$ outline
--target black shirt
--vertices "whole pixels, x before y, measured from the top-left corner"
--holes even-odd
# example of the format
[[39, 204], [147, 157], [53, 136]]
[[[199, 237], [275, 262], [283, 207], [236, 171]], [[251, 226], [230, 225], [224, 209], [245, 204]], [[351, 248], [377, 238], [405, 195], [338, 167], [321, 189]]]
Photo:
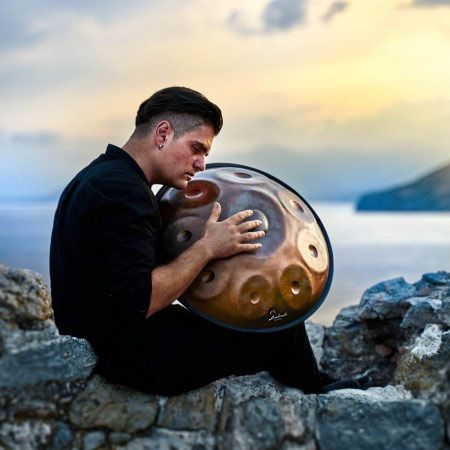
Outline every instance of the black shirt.
[[160, 239], [161, 226], [157, 203], [143, 172], [131, 156], [118, 147], [109, 144], [106, 152], [75, 176], [62, 193], [55, 215], [51, 242], [50, 261], [51, 291], [56, 323], [61, 333], [86, 338], [93, 344], [127, 340], [132, 340], [139, 328], [144, 323], [151, 295], [151, 271], [158, 263], [158, 243]]

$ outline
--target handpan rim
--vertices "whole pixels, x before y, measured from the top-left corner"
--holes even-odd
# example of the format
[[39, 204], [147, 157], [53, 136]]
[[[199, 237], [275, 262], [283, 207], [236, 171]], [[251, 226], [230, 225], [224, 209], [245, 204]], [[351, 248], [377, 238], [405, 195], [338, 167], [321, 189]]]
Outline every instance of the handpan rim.
[[[297, 191], [287, 184], [276, 177], [261, 170], [250, 166], [234, 163], [219, 162], [217, 163], [210, 163], [206, 165], [205, 170], [219, 168], [239, 168], [253, 171], [265, 176], [275, 182], [279, 184], [299, 197], [308, 207], [312, 213], [322, 233], [326, 243], [329, 261], [327, 281], [322, 294], [320, 298], [311, 309], [301, 316], [290, 322], [275, 327], [265, 328], [245, 328], [232, 325], [213, 318], [198, 310], [192, 306], [180, 296], [179, 300], [188, 310], [201, 317], [217, 325], [236, 331], [252, 333], [273, 333], [291, 328], [305, 321], [316, 312], [325, 300], [331, 287], [334, 270], [334, 259], [331, 244], [326, 230], [317, 214], [308, 202]], [[156, 193], [156, 200], [158, 203], [160, 199], [170, 187], [166, 186], [162, 186]]]

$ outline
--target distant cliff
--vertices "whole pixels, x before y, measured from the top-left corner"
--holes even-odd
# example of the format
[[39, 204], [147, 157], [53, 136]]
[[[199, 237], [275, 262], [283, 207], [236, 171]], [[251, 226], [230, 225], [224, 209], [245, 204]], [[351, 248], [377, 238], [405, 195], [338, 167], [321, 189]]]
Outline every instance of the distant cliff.
[[373, 210], [396, 211], [450, 211], [450, 164], [406, 185], [382, 191], [365, 194], [357, 201], [356, 210]]

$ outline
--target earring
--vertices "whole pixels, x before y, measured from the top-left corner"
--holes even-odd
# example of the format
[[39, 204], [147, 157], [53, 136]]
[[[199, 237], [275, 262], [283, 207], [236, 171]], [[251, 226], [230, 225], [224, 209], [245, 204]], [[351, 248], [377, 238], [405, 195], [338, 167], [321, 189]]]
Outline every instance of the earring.
[[161, 144], [157, 147], [161, 150], [163, 146], [163, 144]]

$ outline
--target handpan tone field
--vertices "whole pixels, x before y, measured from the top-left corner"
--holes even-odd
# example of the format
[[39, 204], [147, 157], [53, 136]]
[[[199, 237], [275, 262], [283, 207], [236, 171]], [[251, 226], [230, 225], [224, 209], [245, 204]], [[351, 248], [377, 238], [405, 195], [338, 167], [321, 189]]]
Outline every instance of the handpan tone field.
[[213, 261], [207, 265], [179, 300], [192, 311], [207, 319], [224, 326], [245, 331], [264, 332], [275, 331], [289, 327], [305, 320], [319, 307], [327, 295], [331, 282], [333, 267], [332, 250], [325, 230], [318, 217], [306, 201], [289, 186], [272, 176], [250, 167], [233, 164], [210, 164], [190, 182], [185, 190], [163, 187], [157, 194], [164, 230], [163, 243], [166, 253], [172, 258], [177, 256], [199, 239], [206, 221], [210, 215], [215, 200], [222, 205], [220, 221], [242, 210], [252, 209], [255, 213], [246, 220], [261, 220], [262, 225], [250, 231], [265, 230], [265, 237], [251, 242], [262, 242], [262, 248], [252, 253], [243, 253], [227, 258]]

